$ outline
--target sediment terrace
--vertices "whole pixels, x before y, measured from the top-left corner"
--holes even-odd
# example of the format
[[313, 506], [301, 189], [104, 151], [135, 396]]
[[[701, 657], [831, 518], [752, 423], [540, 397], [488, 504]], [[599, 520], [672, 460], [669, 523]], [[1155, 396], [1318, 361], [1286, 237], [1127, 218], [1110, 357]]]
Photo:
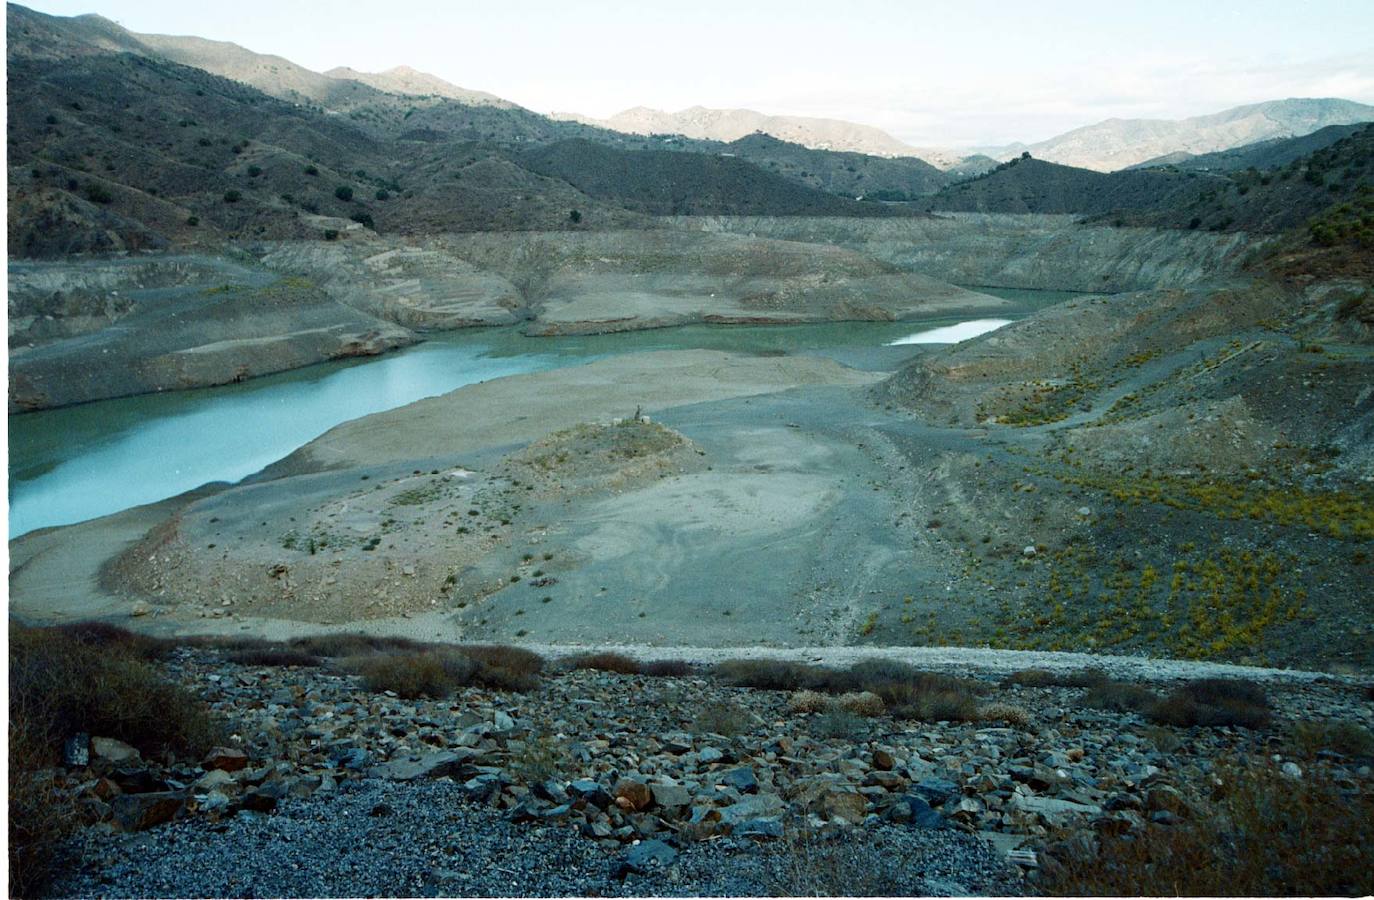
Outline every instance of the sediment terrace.
[[984, 216], [910, 220], [708, 218], [668, 220], [662, 229], [645, 231], [507, 233], [404, 238], [378, 235], [356, 225], [335, 241], [264, 242], [239, 246], [221, 255], [139, 255], [122, 258], [16, 263], [10, 267], [10, 412], [43, 409], [119, 396], [228, 383], [336, 358], [376, 354], [412, 343], [437, 330], [521, 323], [530, 335], [598, 333], [699, 323], [790, 324], [831, 321], [894, 321], [941, 315], [994, 315], [1003, 302], [955, 284], [1106, 292], [1182, 285], [1232, 270], [1251, 243], [1245, 236], [1076, 226], [1068, 216]]

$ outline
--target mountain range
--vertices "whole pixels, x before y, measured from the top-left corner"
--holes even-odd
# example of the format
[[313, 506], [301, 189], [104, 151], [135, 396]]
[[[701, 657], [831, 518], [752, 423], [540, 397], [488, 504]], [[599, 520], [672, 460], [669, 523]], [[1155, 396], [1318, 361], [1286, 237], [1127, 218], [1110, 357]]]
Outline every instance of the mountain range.
[[[1149, 155], [1147, 168], [1112, 173], [1019, 157], [1001, 165], [988, 156], [922, 158], [891, 154], [904, 145], [879, 130], [831, 120], [770, 117], [744, 111], [689, 110], [686, 121], [645, 110], [614, 122], [653, 133], [631, 134], [583, 121], [549, 118], [488, 93], [471, 91], [406, 67], [371, 74], [341, 67], [321, 73], [223, 41], [132, 33], [99, 16], [54, 17], [9, 4], [7, 10], [9, 233], [13, 253], [38, 256], [165, 246], [230, 239], [326, 236], [359, 226], [394, 232], [642, 227], [646, 216], [686, 214], [735, 215], [911, 216], [936, 211], [1049, 212], [1096, 216], [1157, 212], [1160, 223], [1183, 227], [1198, 217], [1210, 227], [1240, 227], [1247, 217], [1215, 212], [1204, 198], [1226, 171], [1287, 165], [1353, 135], [1350, 125], [1328, 125], [1298, 138], [1273, 138], [1216, 154]], [[1106, 122], [1057, 138], [1064, 154], [1100, 135], [1102, 153], [1127, 160], [1179, 143], [1196, 148], [1281, 129], [1297, 131], [1335, 118], [1374, 117], [1374, 108], [1345, 101], [1278, 101], [1178, 123]], [[1283, 217], [1268, 213], [1249, 217], [1260, 227]], [[1193, 209], [1181, 219], [1167, 210]]]

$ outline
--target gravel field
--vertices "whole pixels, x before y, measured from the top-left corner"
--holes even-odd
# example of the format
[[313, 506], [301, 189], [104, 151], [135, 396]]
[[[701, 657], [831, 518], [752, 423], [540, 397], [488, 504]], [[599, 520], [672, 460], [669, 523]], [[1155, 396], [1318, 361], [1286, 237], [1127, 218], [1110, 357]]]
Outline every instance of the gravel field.
[[337, 796], [284, 801], [275, 814], [244, 813], [218, 825], [191, 819], [134, 837], [88, 831], [70, 847], [84, 861], [53, 888], [52, 896], [109, 897], [188, 896], [687, 896], [798, 895], [817, 892], [913, 895], [1020, 894], [1020, 879], [981, 841], [965, 833], [885, 827], [854, 833], [830, 841], [754, 843], [730, 838], [690, 845], [669, 866], [649, 874], [614, 877], [617, 856], [565, 827], [516, 825], [491, 810], [465, 803], [456, 784], [439, 780], [405, 784], [370, 779], [343, 784]]

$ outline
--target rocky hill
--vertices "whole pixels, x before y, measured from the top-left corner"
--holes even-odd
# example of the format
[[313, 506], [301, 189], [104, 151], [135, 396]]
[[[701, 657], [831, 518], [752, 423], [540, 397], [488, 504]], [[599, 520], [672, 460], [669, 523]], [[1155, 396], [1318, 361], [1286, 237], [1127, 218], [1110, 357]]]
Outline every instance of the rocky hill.
[[841, 215], [858, 216], [904, 214], [886, 206], [861, 203], [809, 188], [738, 158], [656, 150], [627, 151], [584, 140], [570, 140], [521, 154], [519, 161], [531, 171], [567, 182], [591, 197], [635, 211], [656, 215], [751, 215], [771, 208], [783, 215]]
[[955, 179], [934, 166], [914, 157], [887, 158], [859, 153], [815, 150], [759, 132], [738, 139], [722, 147], [722, 153], [748, 160], [773, 173], [830, 193], [873, 200], [904, 201], [935, 193]]
[[1288, 138], [1276, 138], [1213, 153], [1195, 154], [1180, 151], [1142, 162], [1130, 168], [1171, 167], [1178, 169], [1220, 172], [1238, 171], [1249, 168], [1268, 169], [1287, 165], [1302, 157], [1322, 149], [1362, 130], [1366, 123], [1328, 126], [1310, 134]]
[[618, 131], [636, 134], [678, 134], [690, 138], [729, 142], [760, 131], [781, 140], [811, 148], [854, 152], [890, 157], [914, 155], [914, 149], [875, 127], [833, 119], [769, 115], [746, 109], [717, 109], [695, 106], [675, 113], [643, 107], [633, 107], [602, 121], [580, 116], [577, 120]]
[[[742, 160], [682, 151], [631, 155], [609, 148], [596, 159], [618, 159], [614, 180], [577, 171], [591, 150], [586, 140], [539, 157], [526, 149], [591, 131], [581, 125], [558, 123], [517, 107], [388, 94], [360, 82], [328, 77], [230, 45], [193, 39], [150, 39], [160, 50], [97, 16], [63, 20], [11, 5], [7, 7], [10, 171], [8, 231], [13, 254], [33, 256], [214, 244], [227, 239], [336, 238], [357, 224], [383, 231], [415, 233], [450, 231], [624, 227], [644, 224], [639, 212], [701, 210], [714, 213], [867, 214], [886, 211], [830, 195]], [[270, 92], [167, 59], [172, 54], [258, 82]], [[689, 207], [675, 202], [670, 186], [710, 195]], [[596, 189], [592, 197], [556, 172]], [[602, 132], [601, 138], [623, 144], [623, 137]]]
[[1146, 209], [1169, 204], [1184, 195], [1196, 196], [1199, 181], [1210, 181], [1212, 176], [1152, 169], [1105, 173], [1061, 165], [1023, 156], [1012, 160], [981, 176], [947, 187], [926, 202], [930, 209], [966, 212], [1108, 214], [1119, 211]]
[[378, 73], [361, 72], [347, 67], [337, 67], [324, 73], [327, 77], [359, 82], [388, 93], [415, 96], [439, 96], [471, 105], [487, 105], [505, 108], [516, 108], [516, 104], [486, 92], [472, 90], [460, 87], [431, 74], [419, 71], [407, 66], [398, 66]]
[[[1183, 152], [1199, 154], [1225, 150], [1265, 140], [1309, 134], [1331, 125], [1343, 125], [1374, 120], [1374, 106], [1334, 98], [1280, 100], [1237, 107], [1212, 114], [1176, 120], [1132, 119], [1111, 119], [1075, 130], [1025, 147], [1035, 158], [1101, 171], [1122, 169], [1170, 153]], [[1009, 155], [1021, 153], [1023, 148], [1005, 151]]]
[[[1322, 148], [1263, 170], [1253, 167], [1231, 172], [1224, 178], [1194, 183], [1205, 188], [1195, 194], [1177, 194], [1172, 202], [1140, 210], [1125, 218], [1132, 223], [1159, 227], [1272, 232], [1311, 225], [1311, 236], [1326, 245], [1355, 240], [1374, 247], [1374, 125], [1363, 125]], [[1266, 146], [1246, 154], [1251, 160], [1288, 158], [1293, 148]]]

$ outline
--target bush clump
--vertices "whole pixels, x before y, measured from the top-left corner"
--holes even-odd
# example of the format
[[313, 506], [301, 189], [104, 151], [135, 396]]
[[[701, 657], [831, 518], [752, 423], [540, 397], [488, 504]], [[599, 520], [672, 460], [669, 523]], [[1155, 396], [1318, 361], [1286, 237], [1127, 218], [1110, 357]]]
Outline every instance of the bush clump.
[[1159, 700], [1158, 696], [1150, 689], [1140, 685], [1109, 680], [1089, 688], [1083, 699], [1084, 705], [1093, 708], [1117, 712], [1142, 712]]
[[473, 685], [480, 665], [467, 656], [452, 652], [427, 651], [419, 653], [404, 653], [382, 654], [360, 658], [350, 665], [362, 676], [366, 689], [377, 692], [391, 691], [404, 698], [428, 697], [434, 699], [446, 698], [459, 688]]
[[1257, 729], [1268, 725], [1272, 719], [1266, 694], [1259, 685], [1251, 682], [1212, 678], [1191, 681], [1176, 689], [1163, 699], [1151, 704], [1146, 710], [1146, 716], [1157, 723], [1181, 727], [1204, 726], [1208, 727], [1235, 726]]
[[[343, 667], [361, 675], [367, 688], [374, 691], [392, 691], [400, 696], [410, 698], [425, 696], [436, 699], [446, 697], [462, 687], [477, 686], [504, 691], [528, 692], [538, 686], [537, 674], [543, 669], [543, 658], [529, 651], [502, 645], [478, 645], [464, 646], [426, 645], [410, 642], [412, 646], [395, 649], [380, 649], [347, 658], [342, 661]], [[356, 646], [367, 645], [365, 639]]]
[[31, 896], [39, 892], [51, 877], [54, 855], [59, 842], [74, 827], [78, 818], [65, 794], [55, 788], [47, 769], [60, 761], [62, 741], [78, 733], [119, 739], [150, 755], [170, 750], [198, 755], [222, 740], [223, 729], [200, 701], [181, 688], [167, 681], [147, 662], [166, 651], [164, 644], [97, 622], [55, 628], [30, 628], [11, 622], [9, 642], [9, 858], [12, 896]]

